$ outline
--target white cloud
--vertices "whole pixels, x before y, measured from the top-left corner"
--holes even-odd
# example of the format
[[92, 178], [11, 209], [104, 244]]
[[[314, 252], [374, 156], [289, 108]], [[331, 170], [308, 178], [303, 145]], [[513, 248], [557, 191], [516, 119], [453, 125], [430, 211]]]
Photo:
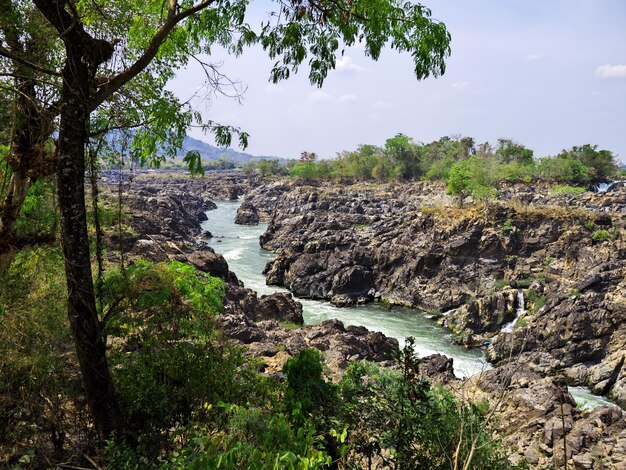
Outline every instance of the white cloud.
[[626, 77], [626, 64], [603, 64], [605, 65], [598, 66], [595, 71], [596, 76], [604, 79], [607, 78], [619, 78]]
[[462, 90], [466, 89], [469, 84], [469, 82], [467, 81], [464, 81], [460, 82], [456, 82], [451, 84], [450, 87], [458, 90]]
[[529, 61], [534, 61], [542, 59], [545, 57], [544, 54], [533, 53], [526, 55], [526, 60]]
[[339, 97], [339, 101], [343, 103], [345, 103], [357, 101], [357, 96], [353, 94], [344, 94]]
[[365, 68], [359, 65], [354, 63], [351, 57], [347, 56], [343, 56], [336, 61], [336, 65], [335, 67], [337, 71], [357, 72], [361, 72], [365, 70]]
[[320, 90], [316, 90], [309, 95], [309, 100], [314, 103], [326, 102], [333, 101], [334, 97], [330, 94], [326, 92]]

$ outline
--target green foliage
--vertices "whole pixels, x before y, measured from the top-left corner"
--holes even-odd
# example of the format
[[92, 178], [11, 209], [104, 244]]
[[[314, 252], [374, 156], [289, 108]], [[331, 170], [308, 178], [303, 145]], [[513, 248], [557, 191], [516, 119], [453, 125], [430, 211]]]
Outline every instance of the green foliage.
[[510, 219], [506, 219], [502, 227], [501, 232], [504, 235], [508, 235], [515, 232], [517, 230]]
[[284, 175], [288, 174], [287, 169], [283, 166], [276, 160], [260, 160], [258, 163], [258, 171], [262, 177], [266, 177], [274, 175]]
[[586, 191], [586, 189], [581, 187], [577, 187], [565, 185], [556, 185], [552, 190], [552, 194], [569, 198], [577, 198], [583, 195]]
[[240, 353], [226, 344], [213, 323], [213, 315], [221, 310], [224, 285], [220, 279], [201, 276], [193, 267], [176, 261], [154, 265], [140, 261], [129, 267], [127, 271], [111, 271], [105, 276], [103, 291], [110, 318], [107, 324], [107, 335], [125, 346], [114, 351], [111, 357], [113, 376], [120, 399], [126, 412], [129, 427], [141, 454], [151, 456], [158, 452], [167, 436], [167, 432], [175, 423], [189, 419], [192, 414], [202, 413], [204, 403], [215, 403], [220, 400], [230, 400], [237, 391], [236, 369], [244, 364]]
[[320, 175], [321, 163], [320, 163], [297, 161], [293, 167], [290, 172], [290, 176], [298, 178], [311, 179], [315, 179]]
[[455, 163], [450, 170], [448, 181], [448, 193], [459, 197], [460, 205], [465, 197], [470, 196], [479, 200], [484, 200], [495, 196], [496, 192], [492, 186], [493, 182], [493, 174], [486, 160], [478, 156], [473, 156]]
[[607, 241], [611, 238], [610, 234], [607, 230], [602, 229], [593, 231], [592, 235], [592, 239], [594, 242], [601, 243]]
[[497, 291], [509, 286], [511, 281], [505, 278], [501, 278], [503, 279], [498, 279], [494, 284], [494, 290]]
[[[74, 356], [69, 327], [67, 323], [63, 259], [62, 255], [56, 247], [38, 247], [27, 249], [17, 254], [9, 268], [0, 281], [0, 468], [7, 464], [6, 458], [16, 458], [23, 455], [31, 459], [50, 447], [50, 436], [61, 436], [71, 428], [76, 433], [81, 426], [72, 419], [85, 419], [80, 414], [84, 409], [80, 399], [81, 389], [73, 370], [69, 366]], [[62, 440], [53, 442], [58, 447]]]
[[395, 169], [394, 174], [401, 179], [411, 179], [420, 176], [420, 157], [417, 151], [418, 147], [413, 143], [412, 139], [402, 134], [399, 134], [394, 137], [386, 140], [384, 149], [385, 155], [394, 162]]
[[54, 195], [54, 186], [50, 183], [40, 180], [32, 184], [22, 206], [17, 220], [15, 224], [15, 229], [18, 236], [26, 237], [31, 236], [51, 235], [55, 234], [59, 221], [59, 216], [55, 208]]
[[544, 158], [540, 159], [537, 170], [541, 178], [548, 181], [561, 182], [579, 184], [584, 184], [590, 180], [590, 176], [589, 171], [583, 163], [573, 158], [566, 157], [558, 158]]
[[189, 444], [178, 451], [173, 452], [159, 467], [164, 470], [175, 469], [227, 469], [231, 470], [248, 469], [313, 469], [326, 468], [333, 460], [321, 450], [315, 448], [315, 438], [301, 428], [295, 433], [283, 415], [277, 414], [270, 417], [256, 410], [234, 407], [233, 416], [229, 425], [230, 434], [213, 434], [202, 428], [194, 428], [184, 437]]
[[571, 289], [568, 293], [567, 296], [570, 298], [576, 298], [581, 295], [581, 292], [579, 290], [575, 289]]
[[267, 23], [259, 36], [245, 34], [235, 49], [240, 53], [244, 44], [258, 39], [271, 58], [278, 58], [271, 73], [272, 82], [288, 78], [291, 72], [295, 72], [308, 56], [310, 69], [309, 78], [312, 84], [321, 86], [328, 73], [335, 65], [335, 55], [342, 45], [350, 46], [357, 42], [363, 42], [366, 55], [377, 61], [383, 47], [388, 43], [392, 49], [409, 52], [413, 58], [415, 76], [420, 79], [441, 74], [445, 71], [445, 59], [450, 53], [450, 36], [443, 24], [432, 19], [430, 10], [421, 5], [391, 1], [369, 2], [351, 2], [343, 0], [329, 8], [318, 8], [316, 4], [284, 3], [281, 11], [284, 21]]
[[288, 360], [283, 369], [287, 377], [288, 388], [285, 394], [285, 403], [287, 408], [296, 422], [313, 413], [327, 413], [332, 410], [336, 401], [336, 387], [332, 384], [325, 381], [322, 374], [323, 368], [319, 351], [312, 349], [305, 349], [296, 356]]
[[409, 339], [400, 359], [401, 371], [380, 368], [370, 363], [360, 362], [351, 364], [340, 381], [340, 393], [345, 423], [349, 426], [347, 441], [356, 452], [350, 458], [350, 464], [363, 469], [373, 458], [382, 458], [391, 468], [450, 468], [453, 464], [457, 450], [459, 464], [465, 463], [472, 455], [470, 468], [509, 468], [508, 463], [489, 433], [485, 421], [488, 409], [485, 404], [473, 404], [460, 402], [442, 388], [434, 387], [419, 375], [418, 362], [415, 356], [413, 342]]
[[589, 179], [596, 180], [603, 180], [615, 176], [618, 170], [617, 161], [613, 153], [607, 150], [599, 150], [597, 145], [586, 144], [580, 147], [574, 146], [570, 151], [564, 151], [556, 158], [563, 159], [569, 159], [577, 161], [586, 166]]
[[184, 157], [183, 160], [187, 165], [189, 171], [191, 175], [204, 175], [204, 169], [202, 165], [202, 158], [200, 154], [197, 150], [193, 150], [188, 152]]
[[531, 150], [526, 148], [522, 145], [514, 142], [509, 139], [498, 139], [498, 147], [496, 154], [504, 164], [516, 163], [522, 167], [534, 164], [533, 155], [535, 153]]
[[[421, 178], [428, 180], [444, 180], [448, 182], [450, 193], [464, 198], [470, 195], [477, 200], [485, 200], [496, 196], [495, 185], [499, 182], [531, 182], [538, 179], [567, 184], [555, 187], [559, 195], [559, 188], [574, 188], [570, 184], [585, 184], [597, 175], [597, 159], [583, 157], [584, 151], [565, 152], [556, 157], [547, 157], [536, 161], [533, 157], [533, 151], [508, 139], [499, 139], [499, 145], [495, 153], [489, 143], [480, 144], [476, 149], [472, 137], [456, 138], [445, 137], [428, 144], [415, 143], [410, 137], [399, 134], [385, 141], [385, 146], [361, 145], [354, 151], [340, 153], [336, 159], [317, 162], [310, 160], [291, 163], [291, 176], [312, 179], [348, 179], [385, 181], [401, 179], [405, 180]], [[560, 194], [573, 197], [571, 190], [563, 190]]]

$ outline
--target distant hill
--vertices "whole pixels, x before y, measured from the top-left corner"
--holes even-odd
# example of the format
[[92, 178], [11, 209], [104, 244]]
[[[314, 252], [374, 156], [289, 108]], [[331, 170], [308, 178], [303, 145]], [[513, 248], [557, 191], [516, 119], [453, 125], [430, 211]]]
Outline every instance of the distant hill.
[[248, 163], [251, 160], [261, 160], [259, 159], [286, 161], [285, 159], [274, 156], [256, 156], [243, 152], [236, 151], [231, 148], [219, 148], [197, 139], [187, 136], [183, 142], [183, 147], [179, 152], [180, 157], [184, 156], [187, 152], [194, 150], [199, 152], [203, 160], [215, 160], [226, 159], [238, 164]]

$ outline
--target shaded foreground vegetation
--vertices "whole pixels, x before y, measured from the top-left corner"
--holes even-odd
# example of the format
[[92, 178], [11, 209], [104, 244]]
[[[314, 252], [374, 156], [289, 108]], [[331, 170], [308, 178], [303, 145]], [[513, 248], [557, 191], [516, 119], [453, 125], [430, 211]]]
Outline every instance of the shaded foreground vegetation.
[[489, 432], [487, 405], [464, 402], [419, 376], [411, 341], [399, 356], [397, 369], [386, 369], [360, 361], [350, 366], [339, 383], [328, 382], [318, 351], [305, 350], [285, 364], [286, 381], [260, 374], [258, 365], [226, 340], [216, 322], [221, 309], [225, 286], [221, 280], [201, 274], [192, 267], [176, 261], [156, 264], [140, 261], [123, 270], [113, 266], [104, 273], [99, 306], [107, 320], [106, 334], [111, 345], [108, 356], [128, 431], [105, 442], [99, 441], [91, 423], [65, 313], [61, 254], [56, 246], [25, 250], [17, 256], [3, 277], [0, 298], [0, 417], [0, 463], [15, 468], [46, 467], [61, 463], [80, 466], [97, 464], [112, 468], [363, 468], [375, 463], [397, 468], [450, 468], [456, 460], [461, 468], [509, 468], [506, 459]]

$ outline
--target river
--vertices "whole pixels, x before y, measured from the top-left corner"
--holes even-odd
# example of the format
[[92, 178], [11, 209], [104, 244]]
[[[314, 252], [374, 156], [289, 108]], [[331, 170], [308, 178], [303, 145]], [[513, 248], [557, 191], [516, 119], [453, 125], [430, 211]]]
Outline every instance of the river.
[[[416, 352], [422, 357], [438, 352], [454, 359], [455, 374], [460, 377], [473, 375], [490, 368], [481, 349], [467, 349], [454, 343], [450, 332], [418, 311], [399, 307], [394, 307], [389, 310], [373, 304], [347, 308], [338, 308], [326, 301], [322, 301], [297, 298], [303, 305], [303, 313], [306, 324], [318, 324], [327, 319], [336, 318], [348, 325], [362, 325], [373, 331], [380, 331], [386, 335], [397, 339], [402, 347], [406, 337], [411, 336], [415, 338]], [[259, 238], [266, 228], [265, 223], [255, 226], [235, 225], [234, 220], [240, 201], [217, 201], [217, 209], [206, 212], [208, 220], [203, 223], [202, 228], [211, 232], [214, 237], [206, 241], [216, 252], [222, 254], [227, 261], [230, 268], [246, 286], [261, 295], [276, 292], [288, 292], [284, 288], [266, 285], [265, 278], [262, 272], [267, 262], [274, 258], [274, 254], [260, 247]], [[587, 389], [573, 386], [570, 390], [580, 405], [589, 408], [611, 403], [601, 397], [594, 396]]]

